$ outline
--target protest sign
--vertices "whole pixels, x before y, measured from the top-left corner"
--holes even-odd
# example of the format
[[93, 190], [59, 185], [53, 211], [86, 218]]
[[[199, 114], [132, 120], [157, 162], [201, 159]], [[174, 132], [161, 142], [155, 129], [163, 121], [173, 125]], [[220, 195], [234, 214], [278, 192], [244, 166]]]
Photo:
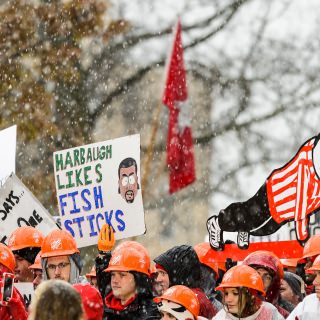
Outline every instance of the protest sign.
[[71, 233], [76, 240], [78, 247], [93, 245], [97, 243], [99, 231], [103, 224], [108, 223], [114, 228], [116, 240], [143, 234], [145, 230], [144, 214], [140, 184], [140, 135], [134, 135], [92, 144], [55, 152], [53, 156], [58, 203], [62, 227]]
[[27, 225], [34, 227], [39, 230], [46, 236], [51, 230], [58, 228], [51, 216], [25, 185], [12, 173], [0, 190], [0, 241], [7, 244], [7, 241], [10, 235], [16, 228]]
[[32, 282], [16, 282], [18, 283], [14, 283], [15, 288], [19, 291], [22, 296], [27, 307], [30, 305], [34, 292], [34, 287]]
[[0, 169], [0, 186], [2, 186], [5, 182], [9, 175], [13, 172], [15, 172], [15, 167], [16, 145], [16, 133], [17, 129], [16, 125], [15, 125], [0, 131], [0, 148], [1, 150], [5, 150], [5, 152], [1, 152], [0, 160], [1, 164]]

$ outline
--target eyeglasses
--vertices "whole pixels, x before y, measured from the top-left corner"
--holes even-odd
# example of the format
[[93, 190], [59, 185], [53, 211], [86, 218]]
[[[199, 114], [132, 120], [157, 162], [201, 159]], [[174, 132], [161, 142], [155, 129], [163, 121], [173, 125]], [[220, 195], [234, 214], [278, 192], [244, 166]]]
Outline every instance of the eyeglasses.
[[69, 265], [71, 264], [69, 263], [67, 263], [63, 262], [65, 263], [60, 263], [57, 265], [51, 264], [47, 266], [47, 269], [51, 271], [55, 271], [57, 267], [60, 271], [61, 270], [65, 268]]

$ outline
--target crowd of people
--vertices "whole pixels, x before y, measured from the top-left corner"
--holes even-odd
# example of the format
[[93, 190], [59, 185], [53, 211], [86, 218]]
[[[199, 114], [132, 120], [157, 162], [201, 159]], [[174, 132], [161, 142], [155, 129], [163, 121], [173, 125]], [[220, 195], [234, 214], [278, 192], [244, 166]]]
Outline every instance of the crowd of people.
[[0, 288], [4, 287], [3, 276], [7, 273], [14, 274], [16, 282], [33, 282], [35, 289], [30, 306], [26, 304], [20, 292], [14, 287], [10, 298], [0, 301], [0, 319], [27, 320], [72, 320], [144, 320], [167, 319], [188, 320], [213, 319], [278, 320], [282, 319], [295, 320], [311, 320], [320, 319], [320, 234], [312, 236], [306, 244], [301, 258], [281, 260], [272, 252], [259, 250], [248, 254], [243, 261], [216, 261], [215, 252], [208, 243], [200, 243], [193, 247], [189, 245], [176, 246], [160, 254], [151, 261], [148, 251], [143, 245], [135, 241], [123, 241], [115, 247], [115, 239], [112, 227], [106, 224], [101, 228], [97, 245], [99, 252], [89, 273], [82, 275], [82, 263], [80, 253], [74, 238], [66, 231], [57, 229], [44, 236], [35, 228], [28, 226], [17, 228], [8, 239], [8, 245], [0, 244]]

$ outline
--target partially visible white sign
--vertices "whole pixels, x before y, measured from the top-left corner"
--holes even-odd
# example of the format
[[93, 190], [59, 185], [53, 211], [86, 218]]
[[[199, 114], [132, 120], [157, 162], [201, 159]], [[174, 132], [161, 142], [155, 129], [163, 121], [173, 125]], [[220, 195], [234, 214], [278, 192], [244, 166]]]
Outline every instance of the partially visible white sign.
[[16, 228], [28, 225], [34, 227], [39, 230], [46, 236], [51, 231], [58, 228], [54, 220], [50, 214], [34, 196], [30, 191], [18, 178], [13, 172], [0, 190], [0, 242], [7, 243], [9, 236]]
[[16, 145], [16, 136], [17, 126], [15, 125], [0, 131], [0, 147], [2, 151], [0, 157], [0, 187], [4, 184], [6, 180], [12, 172], [15, 172]]
[[16, 282], [18, 283], [14, 283], [15, 288], [19, 291], [23, 298], [26, 305], [27, 306], [29, 306], [33, 297], [34, 291], [34, 287], [32, 282]]

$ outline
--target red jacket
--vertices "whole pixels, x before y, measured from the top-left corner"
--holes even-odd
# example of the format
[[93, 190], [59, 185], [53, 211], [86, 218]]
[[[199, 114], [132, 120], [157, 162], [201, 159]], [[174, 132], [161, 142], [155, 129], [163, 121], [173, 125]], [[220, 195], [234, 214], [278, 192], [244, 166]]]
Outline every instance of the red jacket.
[[0, 319], [3, 320], [27, 320], [28, 316], [28, 314], [22, 297], [18, 290], [15, 287], [13, 290], [13, 294], [12, 298], [9, 303], [8, 306], [4, 306], [0, 305]]

